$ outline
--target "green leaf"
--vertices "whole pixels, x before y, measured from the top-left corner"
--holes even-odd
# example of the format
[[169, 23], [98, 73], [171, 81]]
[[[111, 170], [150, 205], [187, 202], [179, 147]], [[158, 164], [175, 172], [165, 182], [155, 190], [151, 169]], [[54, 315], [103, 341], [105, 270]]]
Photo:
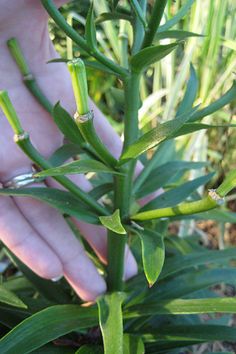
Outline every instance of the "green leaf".
[[164, 243], [163, 236], [156, 232], [151, 230], [146, 229], [138, 232], [141, 241], [142, 251], [142, 257], [144, 272], [150, 287], [156, 282], [161, 272], [164, 263], [165, 255], [165, 247]]
[[179, 106], [178, 110], [177, 111], [176, 116], [178, 116], [191, 109], [196, 98], [197, 93], [198, 89], [198, 81], [196, 73], [192, 64], [190, 66], [190, 77], [187, 85], [185, 94], [183, 99]]
[[77, 145], [81, 145], [85, 142], [76, 124], [72, 118], [66, 110], [61, 107], [59, 102], [54, 106], [53, 111], [53, 117], [56, 124], [60, 130], [69, 141]]
[[205, 324], [197, 325], [193, 325], [187, 324], [189, 325], [182, 325], [164, 326], [160, 327], [151, 333], [144, 335], [144, 340], [149, 342], [150, 341], [157, 341], [160, 343], [167, 340], [170, 342], [175, 341], [179, 341], [183, 342], [184, 347], [184, 341], [210, 342], [213, 341], [231, 341], [235, 342], [236, 332], [235, 327], [226, 326], [218, 325], [203, 325]]
[[[224, 223], [228, 222], [231, 223], [235, 223], [236, 221], [236, 213], [225, 210], [219, 209], [214, 209], [216, 210], [211, 210], [201, 213], [189, 216], [182, 216], [181, 219], [186, 219], [205, 220], [215, 220], [219, 222]], [[173, 218], [176, 219], [180, 219], [177, 217]]]
[[178, 13], [169, 20], [163, 25], [161, 25], [158, 29], [157, 33], [161, 32], [166, 31], [170, 28], [172, 27], [180, 21], [180, 19], [184, 17], [187, 13], [195, 1], [196, 0], [187, 0], [183, 7], [180, 9]]
[[104, 354], [123, 354], [123, 329], [122, 308], [122, 304], [125, 298], [125, 294], [120, 292], [116, 292], [111, 294], [105, 295], [101, 297], [97, 300], [99, 312], [99, 322], [103, 338], [104, 350]]
[[186, 123], [177, 131], [171, 136], [171, 138], [175, 138], [176, 137], [181, 136], [195, 132], [200, 130], [207, 129], [212, 129], [217, 128], [215, 129], [221, 128], [225, 128], [236, 127], [236, 124], [221, 124], [213, 125], [215, 124], [208, 125], [210, 124], [196, 123]]
[[207, 174], [209, 175], [199, 177], [195, 179], [182, 184], [179, 186], [175, 188], [173, 188], [163, 193], [144, 206], [141, 210], [144, 211], [155, 209], [175, 206], [183, 201], [193, 193], [196, 189], [205, 184], [211, 180], [214, 174], [214, 173]]
[[123, 354], [144, 354], [145, 352], [145, 350], [143, 342], [140, 336], [136, 336], [131, 334], [127, 334], [125, 333], [123, 338], [124, 342], [124, 345]]
[[137, 198], [140, 198], [149, 194], [166, 185], [175, 178], [175, 176], [181, 177], [185, 172], [194, 169], [199, 169], [204, 167], [208, 164], [205, 162], [201, 162], [179, 161], [170, 161], [155, 168], [149, 175], [149, 177], [144, 183], [139, 190], [135, 193]]
[[142, 136], [135, 142], [126, 149], [121, 156], [120, 164], [126, 162], [125, 160], [137, 157], [146, 151], [154, 147], [162, 142], [166, 140], [182, 127], [184, 123], [185, 123], [190, 119], [193, 114], [193, 111], [186, 113], [179, 116], [174, 119], [158, 125], [159, 126], [151, 130]]
[[203, 35], [196, 33], [187, 31], [179, 30], [173, 30], [171, 31], [165, 31], [157, 32], [155, 36], [155, 39], [162, 40], [160, 39], [173, 38], [180, 40], [183, 40], [189, 37], [203, 37]]
[[67, 333], [77, 330], [80, 328], [88, 328], [97, 325], [97, 311], [95, 307], [83, 308], [77, 305], [56, 305], [43, 310], [33, 315], [26, 319], [18, 325], [0, 340], [0, 352], [6, 354], [16, 354], [14, 353], [25, 354], [30, 353], [34, 350], [51, 341]]
[[221, 97], [217, 100], [206, 107], [200, 110], [195, 112], [192, 116], [190, 120], [190, 121], [194, 121], [199, 120], [219, 110], [223, 107], [231, 102], [236, 99], [236, 81], [234, 81], [233, 84], [229, 90]]
[[17, 296], [11, 291], [5, 288], [4, 285], [0, 285], [0, 302], [3, 303], [16, 307], [23, 308], [27, 308], [27, 305]]
[[0, 312], [1, 314], [0, 319], [0, 323], [6, 327], [11, 328], [15, 326], [20, 322], [32, 314], [30, 312], [29, 310], [25, 310], [14, 307], [13, 307], [6, 305], [0, 305]]
[[194, 252], [190, 254], [182, 256], [176, 256], [171, 258], [171, 260], [167, 258], [165, 262], [165, 265], [161, 274], [160, 278], [163, 279], [189, 268], [196, 267], [201, 265], [205, 265], [211, 263], [221, 264], [222, 263], [226, 265], [228, 260], [236, 259], [236, 255], [235, 248], [220, 250], [215, 251]]
[[220, 313], [236, 313], [236, 298], [232, 297], [225, 298], [217, 298], [195, 299], [179, 299], [160, 301], [150, 302], [134, 305], [124, 310], [124, 318], [131, 318], [151, 315], [170, 314], [174, 315], [193, 314]]
[[144, 28], [148, 27], [147, 26], [147, 23], [145, 18], [144, 13], [137, 0], [130, 0], [130, 4], [137, 17], [138, 17]]
[[113, 13], [107, 12], [103, 12], [105, 13], [102, 13], [96, 18], [95, 23], [98, 24], [99, 24], [106, 21], [111, 21], [123, 19], [128, 21], [131, 22], [132, 22], [133, 18], [130, 16], [124, 13], [120, 12], [111, 12]]
[[152, 288], [145, 298], [145, 301], [153, 299], [154, 300], [180, 298], [184, 296], [188, 295], [196, 291], [204, 289], [217, 284], [224, 283], [234, 285], [236, 282], [236, 268], [222, 268], [218, 268], [212, 269], [205, 269], [201, 271], [200, 270], [196, 271], [191, 269], [187, 272], [178, 276], [170, 277], [164, 281], [160, 281], [157, 286]]
[[166, 45], [161, 45], [148, 47], [143, 49], [133, 56], [132, 57], [130, 61], [131, 67], [134, 72], [138, 72], [139, 73], [146, 69], [148, 66], [158, 61], [159, 61], [173, 51], [180, 43], [180, 42], [170, 44]]
[[113, 185], [112, 183], [105, 183], [96, 187], [89, 192], [89, 195], [95, 199], [96, 200], [100, 199], [103, 196], [111, 191], [112, 191]]
[[104, 226], [108, 229], [118, 234], [126, 234], [126, 231], [123, 226], [120, 217], [120, 211], [118, 208], [112, 215], [108, 216], [100, 216], [99, 219]]
[[119, 74], [116, 73], [108, 68], [104, 65], [94, 60], [83, 60], [84, 63], [86, 67], [101, 71], [109, 74], [115, 75], [119, 77]]
[[91, 4], [89, 8], [86, 20], [85, 29], [85, 35], [86, 41], [89, 46], [92, 50], [97, 50], [97, 46], [96, 33], [95, 23], [93, 11], [93, 2], [91, 2]]
[[40, 188], [15, 189], [0, 189], [0, 195], [11, 196], [32, 197], [42, 201], [59, 210], [61, 213], [70, 215], [75, 217], [79, 220], [94, 224], [98, 224], [98, 220], [95, 214], [88, 210], [87, 206], [81, 202], [70, 193], [68, 192], [52, 188], [44, 188], [38, 187]]
[[106, 173], [117, 174], [121, 175], [121, 173], [110, 168], [105, 165], [101, 162], [95, 160], [89, 159], [84, 159], [75, 161], [56, 167], [36, 173], [35, 176], [40, 177], [56, 176], [60, 175], [75, 174], [81, 174], [91, 172], [102, 173]]
[[77, 155], [82, 152], [81, 148], [77, 145], [73, 144], [64, 144], [53, 153], [49, 159], [50, 164], [54, 166], [58, 166], [60, 165], [69, 159]]

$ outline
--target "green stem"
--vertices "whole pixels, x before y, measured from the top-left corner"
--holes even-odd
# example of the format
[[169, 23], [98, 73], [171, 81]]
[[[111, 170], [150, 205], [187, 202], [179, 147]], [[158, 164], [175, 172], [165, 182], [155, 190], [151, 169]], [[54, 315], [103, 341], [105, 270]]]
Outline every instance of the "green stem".
[[212, 209], [217, 207], [223, 204], [225, 199], [224, 198], [230, 191], [236, 187], [236, 169], [231, 171], [227, 175], [225, 179], [221, 184], [216, 190], [212, 189], [209, 190], [209, 195], [205, 198], [199, 201], [191, 202], [187, 203], [183, 203], [173, 207], [169, 207], [160, 209], [151, 210], [143, 212], [138, 213], [130, 217], [133, 220], [142, 221], [167, 217], [183, 215], [189, 215], [198, 213]]
[[117, 161], [107, 148], [102, 142], [98, 135], [97, 135], [93, 122], [93, 114], [92, 112], [88, 112], [88, 113], [83, 116], [85, 116], [89, 115], [88, 119], [87, 119], [83, 121], [82, 119], [83, 115], [81, 116], [75, 116], [75, 121], [84, 139], [92, 146], [100, 160], [111, 167], [115, 167], [117, 165]]
[[53, 106], [41, 90], [32, 74], [21, 49], [19, 43], [16, 38], [12, 38], [7, 41], [7, 45], [11, 54], [17, 65], [23, 77], [23, 81], [25, 85], [31, 93], [37, 100], [45, 109], [47, 111], [48, 111], [51, 115], [53, 110]]
[[183, 203], [173, 207], [169, 207], [165, 208], [152, 210], [139, 213], [132, 216], [131, 217], [132, 220], [138, 221], [142, 221], [167, 217], [182, 215], [189, 215], [198, 213], [212, 209], [216, 208], [219, 204], [209, 196], [199, 201], [191, 202], [187, 203]]
[[94, 149], [101, 160], [102, 161], [112, 167], [114, 167], [117, 165], [117, 161], [109, 151], [98, 136], [94, 127], [93, 120], [93, 112], [89, 110], [88, 97], [89, 99], [87, 83], [86, 72], [85, 66], [82, 60], [78, 58], [68, 62], [68, 67], [71, 77], [74, 94], [77, 108], [77, 112], [74, 117], [76, 123], [83, 137]]
[[148, 27], [145, 34], [143, 42], [142, 47], [143, 48], [150, 46], [152, 43], [156, 33], [161, 21], [164, 11], [167, 1], [168, 0], [156, 0], [153, 8], [151, 11], [151, 15], [150, 19], [148, 23]]
[[[15, 135], [14, 140], [16, 143], [29, 158], [38, 166], [43, 169], [48, 169], [53, 167], [48, 161], [44, 159], [42, 155], [38, 152], [32, 144], [29, 137], [28, 133], [24, 132], [23, 133]], [[72, 182], [66, 177], [62, 176], [54, 176], [53, 178], [68, 190], [85, 203], [93, 209], [96, 213], [103, 214], [107, 215], [108, 213], [105, 208], [98, 203], [87, 193], [83, 191]]]
[[88, 45], [86, 41], [68, 24], [57, 8], [54, 4], [52, 0], [41, 0], [41, 2], [44, 7], [48, 13], [53, 19], [55, 22], [63, 31], [69, 37], [81, 48], [100, 62], [113, 71], [123, 77], [127, 76], [127, 70], [126, 70], [115, 63], [111, 60], [107, 58], [101, 53], [97, 51], [92, 50]]
[[[138, 137], [138, 120], [139, 98], [139, 88], [140, 76], [136, 74], [131, 73], [130, 77], [124, 81], [125, 97], [125, 115], [124, 148], [133, 143]], [[124, 269], [124, 260], [126, 237], [117, 234], [113, 232], [109, 232], [108, 235], [108, 289], [111, 291], [118, 291], [122, 290]], [[118, 176], [114, 177], [115, 181], [114, 200], [114, 210], [119, 209], [120, 211], [121, 219], [124, 220], [128, 218], [131, 202], [132, 188], [133, 178], [136, 161], [132, 161], [121, 167], [122, 172], [124, 172], [126, 176]]]

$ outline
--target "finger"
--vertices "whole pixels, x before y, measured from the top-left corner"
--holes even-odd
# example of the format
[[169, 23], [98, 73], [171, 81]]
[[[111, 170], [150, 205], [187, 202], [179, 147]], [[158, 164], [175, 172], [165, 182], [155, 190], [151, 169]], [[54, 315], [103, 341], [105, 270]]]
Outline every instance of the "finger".
[[45, 242], [42, 241], [36, 231], [29, 224], [17, 208], [13, 200], [8, 197], [0, 197], [0, 238], [5, 245], [25, 264], [41, 277], [51, 279], [60, 276], [62, 273], [62, 265], [58, 257]]
[[[73, 234], [63, 217], [54, 209], [47, 205], [37, 200], [26, 197], [22, 198], [18, 197], [15, 201], [17, 205], [25, 217], [31, 224], [34, 228], [40, 234], [42, 238], [58, 256], [62, 264], [63, 270], [63, 274], [81, 298], [87, 301], [94, 300], [99, 295], [103, 293], [106, 289], [106, 285], [103, 279], [98, 273], [97, 269], [86, 255], [82, 246]], [[41, 186], [38, 184], [33, 187]]]

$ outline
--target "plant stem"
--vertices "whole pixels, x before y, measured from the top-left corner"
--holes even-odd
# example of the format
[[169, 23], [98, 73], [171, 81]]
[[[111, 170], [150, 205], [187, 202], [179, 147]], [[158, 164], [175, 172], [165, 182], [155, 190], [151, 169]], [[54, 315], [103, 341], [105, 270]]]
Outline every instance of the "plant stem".
[[187, 203], [183, 203], [173, 207], [169, 207], [160, 209], [156, 209], [139, 213], [132, 216], [131, 217], [132, 220], [141, 221], [161, 218], [182, 215], [189, 215], [202, 212], [205, 211], [216, 208], [219, 204], [209, 196], [199, 201], [191, 202]]
[[[125, 101], [125, 120], [124, 143], [123, 149], [124, 149], [135, 141], [138, 136], [138, 120], [139, 98], [139, 88], [140, 76], [135, 73], [133, 73], [124, 81]], [[124, 264], [124, 260], [126, 237], [117, 234], [113, 232], [108, 232], [108, 277], [107, 282], [109, 291], [121, 291], [123, 284]], [[122, 221], [128, 218], [131, 202], [133, 177], [136, 161], [132, 161], [121, 167], [121, 171], [125, 172], [125, 176], [118, 176], [114, 177], [115, 181], [114, 200], [114, 210], [119, 209]]]
[[[53, 167], [48, 161], [44, 159], [42, 155], [35, 149], [30, 140], [28, 133], [25, 132], [20, 134], [15, 134], [14, 140], [16, 143], [33, 162], [38, 166], [43, 169], [48, 169]], [[66, 177], [64, 176], [54, 176], [53, 178], [68, 190], [85, 203], [93, 209], [96, 213], [103, 214], [107, 215], [108, 213], [104, 207], [98, 203], [87, 193], [83, 191]]]
[[98, 60], [98, 61], [106, 66], [116, 73], [118, 73], [121, 77], [125, 77], [127, 74], [127, 70], [126, 70], [111, 60], [107, 58], [101, 53], [97, 51], [92, 50], [88, 45], [85, 39], [84, 39], [69, 25], [61, 14], [56, 7], [52, 0], [41, 0], [41, 2], [44, 7], [48, 13], [53, 19], [55, 22], [63, 31], [69, 37], [81, 48], [87, 52], [89, 54]]
[[149, 21], [148, 23], [148, 27], [145, 34], [142, 46], [142, 48], [144, 48], [151, 45], [161, 21], [164, 11], [167, 1], [168, 0], [156, 0], [153, 8], [151, 12], [151, 16]]
[[37, 100], [45, 109], [45, 110], [51, 114], [53, 110], [53, 106], [47, 98], [43, 93], [37, 83], [33, 75], [30, 70], [23, 53], [20, 47], [19, 43], [16, 38], [12, 38], [7, 41], [7, 45], [11, 54], [17, 65], [23, 77], [23, 81], [25, 85], [31, 93]]

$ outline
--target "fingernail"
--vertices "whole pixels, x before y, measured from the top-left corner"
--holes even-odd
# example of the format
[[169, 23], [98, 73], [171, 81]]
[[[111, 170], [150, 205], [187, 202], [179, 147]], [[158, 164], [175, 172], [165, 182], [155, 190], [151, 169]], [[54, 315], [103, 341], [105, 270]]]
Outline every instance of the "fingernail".
[[60, 276], [52, 278], [50, 279], [54, 282], [56, 282], [63, 278], [63, 275], [59, 275]]

